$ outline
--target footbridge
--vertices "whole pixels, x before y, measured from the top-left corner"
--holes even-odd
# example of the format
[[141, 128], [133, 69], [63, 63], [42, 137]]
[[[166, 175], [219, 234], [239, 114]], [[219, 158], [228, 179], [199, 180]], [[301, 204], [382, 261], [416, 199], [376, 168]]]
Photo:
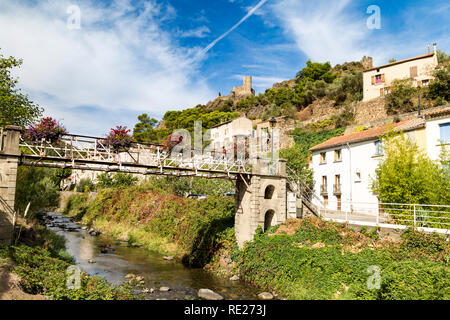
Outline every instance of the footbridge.
[[[302, 188], [286, 175], [286, 164], [284, 160], [277, 160], [276, 165], [267, 159], [249, 159], [232, 156], [208, 154], [199, 154], [193, 151], [170, 152], [162, 146], [154, 144], [135, 143], [125, 152], [117, 152], [105, 143], [103, 138], [67, 134], [55, 143], [44, 141], [26, 141], [21, 127], [8, 126], [0, 130], [0, 244], [11, 243], [15, 220], [14, 201], [17, 177], [17, 169], [19, 165], [29, 166], [110, 172], [120, 172], [144, 175], [190, 176], [207, 178], [235, 180], [236, 189], [236, 200], [235, 230], [237, 241], [241, 248], [246, 241], [251, 241], [258, 226], [267, 228], [284, 222], [289, 215], [295, 217], [297, 208], [296, 204], [288, 206], [288, 193], [293, 190], [294, 202], [302, 198], [307, 202], [307, 197], [302, 197], [301, 192]], [[315, 212], [310, 202], [310, 211]]]

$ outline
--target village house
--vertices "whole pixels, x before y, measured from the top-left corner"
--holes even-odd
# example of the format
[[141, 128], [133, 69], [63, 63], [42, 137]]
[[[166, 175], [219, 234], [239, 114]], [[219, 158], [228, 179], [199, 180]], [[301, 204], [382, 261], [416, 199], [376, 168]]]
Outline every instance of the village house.
[[236, 136], [248, 136], [252, 135], [253, 128], [253, 124], [251, 120], [245, 117], [239, 117], [239, 118], [222, 123], [212, 127], [210, 129], [211, 144], [216, 152], [220, 152], [228, 146], [233, 144]]
[[384, 95], [390, 93], [391, 82], [396, 79], [411, 79], [414, 87], [427, 86], [433, 79], [432, 72], [438, 65], [436, 44], [433, 44], [433, 51], [431, 52], [429, 47], [427, 54], [422, 55], [415, 57], [398, 61], [384, 65], [367, 69], [363, 73], [363, 101], [367, 101]]
[[377, 211], [378, 198], [372, 191], [371, 187], [372, 181], [375, 177], [375, 171], [380, 161], [383, 157], [383, 151], [380, 137], [389, 130], [401, 131], [415, 142], [419, 148], [433, 160], [439, 160], [442, 148], [443, 147], [450, 152], [450, 105], [439, 109], [426, 112], [420, 117], [362, 131], [335, 137], [311, 148], [312, 156], [310, 167], [314, 172], [315, 192], [322, 200], [322, 204], [316, 204], [332, 210], [351, 212], [355, 210], [364, 211]]

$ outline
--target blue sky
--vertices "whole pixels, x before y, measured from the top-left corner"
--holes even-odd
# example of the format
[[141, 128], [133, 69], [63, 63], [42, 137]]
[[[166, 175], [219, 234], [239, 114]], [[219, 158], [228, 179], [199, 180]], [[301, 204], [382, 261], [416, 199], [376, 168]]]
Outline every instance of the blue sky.
[[[241, 85], [243, 75], [252, 75], [256, 92], [262, 92], [275, 82], [293, 78], [309, 59], [316, 61], [329, 61], [333, 64], [349, 61], [359, 61], [363, 55], [372, 56], [376, 65], [385, 63], [391, 58], [401, 59], [425, 53], [428, 45], [437, 42], [438, 48], [450, 53], [450, 5], [448, 1], [427, 0], [420, 1], [280, 0], [153, 0], [149, 1], [129, 0], [98, 1], [90, 0], [72, 0], [24, 1], [0, 0], [0, 46], [3, 54], [23, 58], [25, 63], [16, 74], [20, 79], [20, 85], [31, 98], [46, 109], [46, 114], [61, 120], [72, 133], [103, 135], [114, 125], [133, 127], [138, 115], [144, 112], [160, 119], [167, 110], [180, 110], [213, 100], [217, 93], [228, 94], [233, 86]], [[381, 10], [381, 29], [369, 29], [366, 22], [370, 16], [366, 9], [376, 4]], [[73, 4], [80, 9], [80, 29], [68, 29], [67, 21], [71, 15], [67, 10]], [[228, 34], [229, 30], [246, 16], [245, 20]], [[214, 43], [225, 32], [225, 37]]]

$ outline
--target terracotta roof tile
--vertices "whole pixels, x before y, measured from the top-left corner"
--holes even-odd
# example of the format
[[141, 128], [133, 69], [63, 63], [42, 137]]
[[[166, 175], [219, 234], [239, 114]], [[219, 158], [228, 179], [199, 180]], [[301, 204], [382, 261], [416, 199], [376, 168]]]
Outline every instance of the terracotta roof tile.
[[450, 113], [450, 105], [442, 109], [426, 112], [424, 112], [424, 114], [426, 117], [430, 117], [442, 115]]
[[392, 128], [395, 130], [407, 131], [425, 126], [425, 121], [420, 118], [409, 120], [405, 120], [400, 122], [387, 125], [380, 127], [374, 128], [360, 132], [356, 132], [332, 138], [322, 143], [311, 148], [310, 150], [313, 151], [324, 149], [348, 143], [355, 143], [357, 142], [375, 139], [387, 132]]

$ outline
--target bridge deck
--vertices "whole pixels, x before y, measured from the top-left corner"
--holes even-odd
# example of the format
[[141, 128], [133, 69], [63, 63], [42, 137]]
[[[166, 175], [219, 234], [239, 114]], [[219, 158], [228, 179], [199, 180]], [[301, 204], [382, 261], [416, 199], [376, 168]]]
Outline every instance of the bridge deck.
[[83, 136], [67, 135], [55, 144], [44, 140], [40, 142], [26, 141], [21, 135], [19, 146], [21, 151], [20, 164], [32, 166], [113, 172], [124, 172], [136, 174], [150, 174], [184, 176], [195, 176], [213, 178], [223, 178], [234, 179], [237, 174], [252, 174], [252, 167], [248, 159], [235, 159], [234, 155], [199, 155], [191, 151], [182, 153], [170, 153], [160, 145], [134, 143], [129, 150], [121, 152], [115, 152], [110, 146], [106, 145], [103, 138]]

